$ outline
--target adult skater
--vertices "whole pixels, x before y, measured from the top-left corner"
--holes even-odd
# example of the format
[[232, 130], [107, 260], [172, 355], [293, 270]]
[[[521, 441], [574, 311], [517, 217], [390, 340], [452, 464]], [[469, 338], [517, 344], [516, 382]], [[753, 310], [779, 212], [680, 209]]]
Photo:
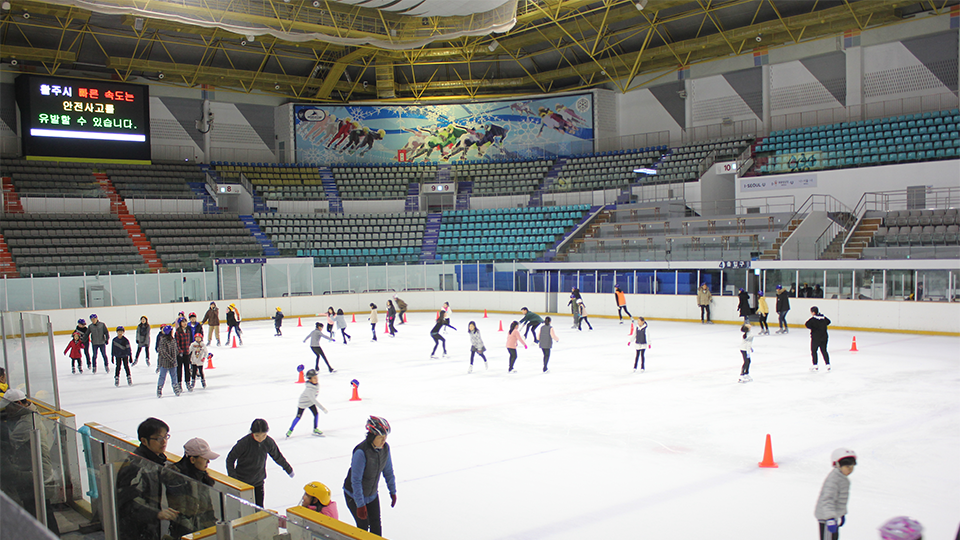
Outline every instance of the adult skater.
[[195, 336], [194, 342], [190, 345], [190, 352], [191, 372], [190, 381], [188, 384], [188, 391], [192, 392], [199, 375], [203, 389], [207, 387], [203, 370], [204, 364], [208, 357], [208, 350], [203, 341], [203, 335], [198, 333]]
[[176, 396], [181, 395], [181, 389], [176, 369], [177, 365], [177, 346], [176, 341], [173, 335], [173, 327], [164, 324], [158, 336], [157, 349], [157, 371], [159, 374], [157, 392], [157, 398], [162, 397], [162, 390], [166, 380], [167, 375], [169, 374], [172, 388]]
[[375, 303], [369, 303], [371, 310], [368, 320], [370, 322], [372, 334], [372, 341], [376, 343], [377, 339], [376, 327], [378, 323], [378, 309]]
[[706, 282], [703, 282], [697, 291], [697, 303], [700, 308], [701, 320], [701, 324], [713, 324], [710, 314], [710, 304], [712, 301], [712, 294]]
[[395, 337], [396, 331], [394, 324], [396, 317], [397, 312], [391, 299], [387, 299], [387, 311], [386, 316], [387, 326], [391, 337]]
[[635, 361], [633, 371], [636, 372], [639, 364], [639, 370], [642, 374], [645, 370], [645, 350], [651, 347], [647, 323], [643, 317], [637, 317], [637, 321], [635, 325], [635, 330], [634, 343], [636, 350]]
[[577, 302], [581, 300], [580, 290], [576, 287], [573, 287], [571, 291], [570, 298], [567, 305], [570, 307], [573, 318], [573, 324], [572, 329], [578, 329], [580, 326], [580, 311]]
[[164, 453], [169, 439], [169, 426], [163, 421], [152, 417], [145, 420], [138, 426], [137, 433], [140, 444], [131, 457], [121, 465], [116, 477], [116, 487], [118, 530], [120, 538], [132, 540], [157, 540], [161, 538], [161, 521], [173, 521], [179, 518], [179, 512], [175, 508], [162, 508], [162, 490], [165, 476], [163, 468], [168, 460]]
[[[178, 475], [166, 475], [164, 479], [168, 502], [171, 508], [179, 512], [178, 518], [170, 523], [170, 537], [178, 538], [216, 525], [216, 518], [209, 487], [215, 484], [208, 472], [209, 462], [219, 457], [218, 453], [212, 452], [207, 441], [194, 437], [185, 443], [183, 457], [177, 463], [167, 463], [167, 469], [179, 473]], [[202, 334], [200, 344], [203, 345]]]
[[471, 341], [470, 358], [470, 365], [468, 369], [468, 374], [473, 372], [474, 357], [478, 354], [483, 359], [485, 369], [488, 369], [488, 364], [484, 352], [486, 350], [479, 331], [474, 321], [469, 321], [467, 331]]
[[518, 328], [520, 322], [514, 321], [510, 324], [506, 343], [506, 347], [508, 351], [509, 360], [508, 373], [516, 373], [514, 367], [517, 357], [517, 346], [518, 342], [523, 345], [526, 350], [527, 346], [520, 334]]
[[[310, 347], [315, 355], [315, 366], [314, 370], [319, 371], [319, 359], [322, 357], [330, 373], [334, 373], [335, 369], [330, 365], [320, 345], [320, 339], [326, 339], [334, 343], [335, 339], [328, 335], [323, 333], [321, 322], [315, 322], [315, 329], [309, 333], [303, 341], [306, 342], [308, 338], [310, 341]], [[344, 338], [344, 343], [346, 343], [346, 338]]]
[[[347, 325], [345, 321], [344, 313], [342, 309], [338, 309], [336, 314], [335, 321], [337, 327], [341, 332], [343, 339], [344, 344], [347, 344], [348, 340], [352, 337], [346, 333], [346, 329]], [[332, 338], [332, 332], [329, 332], [331, 336]]]
[[128, 386], [132, 386], [132, 380], [130, 372], [130, 365], [132, 348], [128, 339], [124, 336], [125, 328], [119, 325], [116, 329], [116, 335], [112, 341], [111, 354], [111, 358], [116, 365], [115, 382], [115, 386], [119, 387], [120, 375], [121, 366], [125, 371]]
[[133, 367], [137, 364], [141, 350], [145, 351], [146, 365], [150, 365], [149, 357], [150, 327], [148, 320], [146, 316], [141, 316], [140, 321], [137, 327], [135, 338], [138, 347], [132, 363]]
[[757, 312], [761, 331], [758, 335], [769, 335], [769, 327], [767, 323], [767, 319], [769, 312], [769, 308], [764, 295], [763, 291], [757, 291]]
[[446, 318], [446, 312], [442, 309], [438, 315], [437, 319], [434, 326], [430, 331], [430, 335], [435, 344], [431, 353], [431, 358], [437, 358], [436, 354], [437, 346], [442, 343], [443, 355], [444, 357], [448, 357], [445, 345], [446, 339], [440, 335], [441, 329], [445, 326], [450, 326], [449, 322]]
[[592, 326], [589, 321], [585, 304], [582, 299], [577, 301], [578, 315], [578, 319], [577, 330], [582, 331], [581, 325], [585, 322], [588, 326], [589, 330], [593, 330]]
[[381, 515], [378, 493], [378, 487], [381, 474], [386, 481], [391, 499], [391, 507], [395, 506], [397, 500], [396, 485], [389, 444], [385, 441], [392, 430], [386, 419], [374, 416], [370, 416], [366, 423], [366, 439], [355, 447], [352, 454], [351, 465], [343, 484], [345, 501], [359, 528], [377, 535], [382, 535]]
[[394, 295], [393, 298], [396, 304], [398, 311], [397, 316], [399, 320], [399, 326], [405, 323], [404, 315], [407, 311], [408, 307], [407, 303], [401, 299], [396, 295]]
[[298, 408], [296, 416], [293, 420], [289, 430], [285, 433], [287, 438], [291, 436], [296, 426], [300, 420], [305, 409], [309, 409], [313, 415], [313, 434], [317, 436], [323, 436], [322, 431], [318, 429], [318, 408], [326, 414], [329, 412], [317, 399], [319, 388], [317, 376], [317, 370], [312, 369], [307, 371], [305, 386], [298, 401]]
[[523, 315], [520, 321], [520, 324], [525, 325], [524, 338], [526, 338], [529, 332], [532, 331], [535, 343], [539, 343], [539, 338], [537, 332], [537, 327], [543, 323], [543, 319], [537, 314], [531, 311], [529, 311], [527, 307], [522, 307], [520, 311]]
[[208, 346], [211, 344], [214, 334], [216, 334], [216, 342], [217, 346], [221, 346], [219, 327], [220, 327], [219, 310], [215, 302], [210, 302], [209, 307], [201, 323], [208, 323], [208, 336], [206, 344]]
[[181, 317], [178, 321], [175, 333], [175, 338], [177, 346], [177, 379], [185, 386], [189, 389], [192, 383], [191, 374], [190, 349], [191, 342], [186, 319]]
[[275, 330], [275, 337], [279, 337], [282, 336], [281, 328], [284, 315], [280, 307], [278, 306], [275, 313], [272, 318], [274, 322]]
[[255, 503], [262, 508], [264, 500], [264, 483], [266, 476], [266, 459], [268, 455], [293, 479], [295, 472], [280, 451], [275, 441], [268, 435], [269, 427], [266, 420], [258, 418], [252, 422], [249, 434], [238, 440], [228, 454], [227, 459], [227, 475], [246, 483], [254, 487]]
[[89, 347], [89, 328], [87, 327], [85, 319], [80, 318], [78, 321], [75, 331], [81, 333], [81, 341], [86, 362], [87, 369], [92, 369]]
[[821, 540], [839, 540], [839, 529], [845, 522], [850, 483], [849, 476], [853, 471], [857, 463], [856, 453], [852, 450], [844, 448], [840, 448], [833, 451], [831, 457], [833, 468], [824, 481], [815, 509], [815, 516], [818, 521], [820, 536]]
[[748, 322], [741, 326], [740, 331], [743, 332], [742, 339], [740, 346], [740, 350], [743, 361], [739, 381], [741, 383], [752, 382], [752, 378], [749, 374], [749, 370], [751, 362], [751, 354], [753, 350], [753, 341], [755, 336], [752, 331], [752, 327]]
[[628, 315], [628, 318], [632, 318], [632, 316], [628, 310], [625, 295], [618, 285], [614, 290], [616, 303], [618, 308], [618, 313], [620, 321], [620, 324], [623, 324], [623, 319], [622, 314], [625, 313]]
[[96, 314], [90, 314], [91, 323], [89, 327], [89, 333], [90, 341], [93, 351], [92, 353], [93, 373], [97, 373], [97, 353], [99, 351], [103, 361], [105, 373], [109, 375], [110, 370], [109, 367], [110, 361], [106, 351], [106, 345], [110, 340], [109, 332], [105, 324], [98, 319]]
[[240, 327], [241, 317], [238, 310], [234, 304], [229, 304], [226, 319], [228, 327], [227, 341], [230, 342], [231, 331], [233, 331], [236, 338], [242, 346], [243, 343], [241, 336], [242, 334]]
[[789, 332], [789, 329], [786, 320], [787, 314], [790, 309], [789, 292], [782, 287], [782, 285], [776, 285], [776, 311], [778, 315], [779, 330], [776, 332], [779, 334], [785, 334]]
[[543, 354], [543, 373], [549, 373], [548, 365], [552, 346], [554, 341], [559, 342], [560, 340], [556, 335], [551, 325], [551, 317], [547, 316], [544, 320], [541, 328], [540, 329], [540, 336], [538, 342]]
[[749, 316], [752, 312], [749, 303], [749, 294], [743, 288], [739, 288], [738, 297], [739, 301], [737, 309], [739, 313], [740, 317], [742, 317], [745, 323], [749, 321]]
[[810, 330], [811, 344], [811, 352], [813, 365], [810, 371], [818, 371], [818, 349], [822, 354], [827, 371], [831, 370], [829, 356], [827, 351], [828, 335], [827, 327], [830, 325], [831, 321], [820, 313], [817, 306], [810, 307], [811, 316], [804, 325]]

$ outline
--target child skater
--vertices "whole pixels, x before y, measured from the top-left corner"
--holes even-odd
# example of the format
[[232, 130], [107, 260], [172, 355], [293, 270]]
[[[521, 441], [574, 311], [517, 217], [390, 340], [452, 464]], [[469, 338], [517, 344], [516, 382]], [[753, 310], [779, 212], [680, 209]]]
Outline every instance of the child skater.
[[276, 312], [272, 318], [273, 318], [275, 329], [275, 337], [279, 337], [282, 336], [281, 327], [284, 316], [282, 312], [280, 306], [276, 307]]
[[396, 331], [394, 324], [396, 317], [396, 313], [397, 313], [392, 301], [388, 299], [387, 302], [387, 312], [386, 317], [388, 329], [391, 337], [395, 337]]
[[589, 321], [584, 302], [581, 300], [577, 300], [577, 306], [579, 313], [579, 319], [577, 325], [578, 331], [583, 331], [581, 327], [582, 323], [587, 323], [589, 330], [593, 330], [592, 326]]
[[527, 346], [522, 337], [518, 329], [519, 325], [519, 321], [513, 321], [510, 325], [507, 338], [506, 345], [508, 352], [509, 358], [508, 373], [517, 373], [514, 369], [515, 362], [517, 358], [517, 344], [518, 342], [523, 345], [526, 350]]
[[332, 306], [329, 306], [326, 315], [326, 332], [328, 335], [332, 335], [336, 318], [336, 315]]
[[205, 361], [208, 355], [208, 351], [205, 345], [202, 332], [195, 335], [195, 341], [190, 346], [190, 359], [192, 372], [187, 384], [188, 390], [192, 392], [199, 374], [203, 389], [207, 387], [203, 370]]
[[331, 499], [331, 491], [325, 484], [315, 481], [308, 484], [304, 487], [304, 494], [301, 501], [302, 506], [325, 515], [338, 520], [338, 512], [336, 502]]
[[125, 329], [122, 325], [116, 328], [116, 335], [113, 340], [111, 354], [113, 360], [116, 364], [115, 379], [115, 386], [119, 387], [121, 365], [125, 371], [128, 385], [132, 385], [132, 380], [129, 369], [130, 365], [132, 348], [128, 339], [124, 335]]
[[549, 373], [548, 364], [553, 341], [559, 342], [560, 340], [556, 335], [551, 324], [552, 319], [549, 316], [544, 318], [543, 323], [540, 329], [539, 345], [543, 353], [543, 373]]
[[445, 339], [440, 334], [441, 329], [446, 326], [450, 326], [448, 321], [446, 318], [446, 311], [441, 310], [434, 326], [430, 332], [430, 337], [434, 340], [435, 344], [430, 357], [433, 358], [437, 358], [436, 354], [437, 346], [442, 343], [443, 353], [444, 358], [448, 356], [445, 345]]
[[758, 304], [757, 311], [761, 332], [757, 335], [769, 335], [769, 327], [767, 323], [767, 319], [769, 312], [769, 308], [764, 295], [763, 291], [757, 291], [757, 300]]
[[853, 471], [857, 463], [857, 457], [855, 451], [845, 448], [840, 448], [833, 451], [831, 458], [833, 468], [824, 481], [815, 509], [815, 516], [818, 521], [821, 540], [836, 540], [840, 537], [838, 530], [845, 522], [849, 492], [850, 481], [848, 477]]
[[134, 366], [138, 363], [138, 359], [142, 349], [145, 353], [146, 363], [149, 368], [150, 362], [149, 354], [150, 334], [150, 326], [146, 316], [141, 316], [136, 332], [135, 340], [138, 346], [136, 354], [132, 363]]
[[83, 344], [81, 340], [81, 332], [75, 331], [72, 335], [72, 339], [68, 344], [64, 351], [64, 352], [71, 360], [72, 373], [82, 373], [81, 351], [83, 350]]
[[373, 338], [369, 341], [377, 341], [377, 323], [381, 321], [379, 315], [377, 312], [377, 305], [370, 301], [370, 315], [367, 319], [370, 323], [370, 331], [373, 332]]
[[318, 408], [326, 414], [328, 410], [316, 400], [319, 389], [316, 370], [307, 370], [305, 387], [298, 401], [298, 409], [297, 414], [286, 434], [288, 438], [292, 435], [294, 429], [301, 418], [304, 410], [309, 408], [313, 414], [314, 420], [314, 425], [313, 434], [317, 436], [322, 436], [322, 431], [317, 428], [318, 422]]
[[749, 374], [749, 370], [751, 362], [751, 354], [753, 350], [753, 341], [755, 336], [752, 332], [752, 326], [749, 324], [743, 324], [740, 329], [743, 334], [740, 346], [740, 350], [743, 360], [740, 377], [738, 382], [744, 383], [748, 382], [752, 382], [752, 378]]
[[[346, 331], [347, 323], [346, 325], [344, 313], [342, 309], [337, 309], [335, 321], [337, 326], [340, 330], [342, 335], [344, 344], [347, 344], [347, 342], [351, 337]], [[332, 335], [332, 328], [328, 323], [328, 334]], [[334, 309], [331, 306], [330, 310]]]
[[316, 322], [314, 330], [310, 332], [302, 342], [306, 342], [308, 338], [311, 342], [310, 347], [316, 356], [315, 361], [315, 371], [319, 371], [319, 359], [322, 357], [330, 373], [334, 373], [336, 371], [329, 363], [320, 345], [320, 339], [326, 339], [332, 342], [336, 340], [330, 336], [323, 333], [323, 326], [321, 322]]
[[80, 318], [74, 332], [80, 333], [81, 337], [80, 341], [81, 341], [86, 362], [88, 369], [92, 369], [92, 366], [89, 351], [89, 330], [84, 319]]
[[651, 347], [647, 323], [643, 317], [637, 317], [635, 328], [635, 343], [636, 353], [633, 371], [636, 373], [639, 361], [639, 370], [642, 374], [645, 369], [645, 350]]
[[229, 343], [231, 331], [235, 331], [235, 335], [241, 346], [243, 343], [241, 335], [242, 333], [240, 327], [241, 317], [235, 305], [234, 304], [230, 304], [226, 315], [228, 330], [227, 340]]
[[468, 333], [471, 343], [470, 365], [468, 369], [468, 374], [473, 372], [473, 367], [474, 357], [477, 353], [483, 359], [485, 368], [488, 369], [487, 359], [484, 354], [485, 348], [479, 331], [474, 321], [470, 321], [468, 324]]

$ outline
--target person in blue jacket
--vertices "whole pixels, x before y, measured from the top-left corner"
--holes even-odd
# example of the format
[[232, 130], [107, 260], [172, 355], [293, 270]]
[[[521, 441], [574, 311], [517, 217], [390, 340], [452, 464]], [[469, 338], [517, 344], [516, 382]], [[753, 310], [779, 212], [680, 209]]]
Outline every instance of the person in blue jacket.
[[387, 483], [391, 500], [391, 507], [395, 506], [397, 499], [395, 478], [392, 463], [390, 448], [386, 441], [391, 429], [386, 419], [374, 416], [370, 416], [366, 423], [366, 439], [354, 448], [352, 455], [351, 466], [344, 481], [343, 489], [346, 503], [359, 528], [377, 535], [382, 535], [381, 516], [378, 488], [381, 473]]

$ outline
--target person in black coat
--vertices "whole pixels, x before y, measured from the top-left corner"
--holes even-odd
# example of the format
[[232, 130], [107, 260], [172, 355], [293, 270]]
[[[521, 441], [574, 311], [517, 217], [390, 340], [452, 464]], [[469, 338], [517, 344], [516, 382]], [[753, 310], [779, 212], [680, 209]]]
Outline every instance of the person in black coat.
[[255, 501], [258, 506], [263, 506], [264, 496], [264, 481], [266, 477], [266, 459], [268, 455], [293, 479], [294, 475], [293, 468], [286, 460], [280, 451], [275, 441], [267, 435], [269, 427], [265, 419], [255, 419], [251, 425], [251, 433], [239, 440], [229, 452], [227, 458], [227, 475], [253, 486], [255, 490]]
[[786, 321], [787, 314], [790, 309], [789, 293], [781, 285], [777, 285], [776, 290], [776, 311], [778, 315], [779, 330], [775, 333], [782, 334], [790, 332]]
[[738, 309], [740, 316], [744, 319], [744, 323], [748, 321], [748, 318], [752, 311], [749, 304], [749, 294], [742, 288], [740, 288], [738, 295], [739, 300]]
[[167, 471], [172, 471], [180, 474], [166, 474], [165, 481], [169, 506], [179, 512], [178, 518], [170, 523], [170, 536], [177, 538], [216, 525], [217, 520], [210, 494], [214, 483], [208, 472], [209, 461], [218, 458], [219, 454], [212, 452], [207, 442], [199, 438], [193, 438], [184, 445], [184, 455], [178, 463], [167, 463]]
[[165, 452], [169, 435], [169, 429], [166, 423], [156, 418], [149, 418], [138, 426], [138, 436], [141, 443], [132, 456], [121, 465], [117, 474], [116, 485], [117, 511], [119, 537], [125, 540], [159, 540], [161, 536], [161, 520], [174, 521], [180, 513], [170, 508], [162, 508], [163, 467], [166, 462]]
[[831, 322], [828, 318], [819, 313], [818, 307], [814, 306], [810, 308], [811, 318], [807, 320], [805, 326], [810, 329], [811, 343], [811, 350], [813, 366], [810, 371], [818, 371], [818, 349], [821, 353], [828, 371], [831, 369], [829, 357], [827, 351], [828, 333], [827, 329]]

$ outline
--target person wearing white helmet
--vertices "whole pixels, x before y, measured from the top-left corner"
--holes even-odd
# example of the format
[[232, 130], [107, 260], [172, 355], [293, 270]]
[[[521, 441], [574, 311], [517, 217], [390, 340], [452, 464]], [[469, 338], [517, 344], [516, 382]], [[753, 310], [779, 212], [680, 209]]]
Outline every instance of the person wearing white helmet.
[[882, 540], [922, 540], [923, 527], [919, 522], [911, 518], [904, 516], [892, 518], [878, 528]]
[[831, 457], [833, 468], [824, 481], [815, 509], [815, 516], [818, 521], [821, 540], [839, 540], [839, 528], [844, 525], [848, 502], [850, 481], [848, 477], [853, 471], [857, 463], [855, 451], [845, 448], [838, 448], [832, 452]]
[[389, 422], [382, 417], [370, 416], [366, 423], [366, 439], [355, 447], [352, 454], [351, 465], [343, 484], [344, 494], [347, 506], [354, 518], [358, 528], [382, 536], [381, 515], [378, 488], [381, 473], [387, 483], [391, 500], [391, 507], [395, 506], [397, 500], [395, 479], [389, 445], [385, 442], [391, 430]]

